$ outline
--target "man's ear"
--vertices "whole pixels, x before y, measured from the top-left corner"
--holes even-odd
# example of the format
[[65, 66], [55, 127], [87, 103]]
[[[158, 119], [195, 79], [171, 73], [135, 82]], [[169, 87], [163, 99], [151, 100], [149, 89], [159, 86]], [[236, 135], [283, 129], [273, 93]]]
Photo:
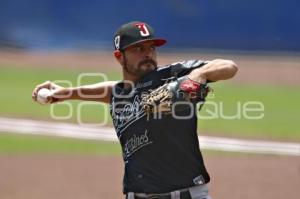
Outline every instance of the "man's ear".
[[119, 60], [122, 58], [122, 54], [120, 50], [115, 50], [113, 53], [116, 59]]
[[123, 53], [119, 50], [115, 50], [113, 53], [118, 62], [122, 65], [124, 64], [124, 58]]

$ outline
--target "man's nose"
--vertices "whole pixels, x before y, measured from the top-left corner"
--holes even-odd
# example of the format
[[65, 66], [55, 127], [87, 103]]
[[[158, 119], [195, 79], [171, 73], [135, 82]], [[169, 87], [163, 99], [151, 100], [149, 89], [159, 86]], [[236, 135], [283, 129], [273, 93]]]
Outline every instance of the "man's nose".
[[147, 49], [146, 51], [145, 49], [144, 56], [145, 58], [149, 59], [154, 57], [154, 53], [153, 50], [149, 49]]

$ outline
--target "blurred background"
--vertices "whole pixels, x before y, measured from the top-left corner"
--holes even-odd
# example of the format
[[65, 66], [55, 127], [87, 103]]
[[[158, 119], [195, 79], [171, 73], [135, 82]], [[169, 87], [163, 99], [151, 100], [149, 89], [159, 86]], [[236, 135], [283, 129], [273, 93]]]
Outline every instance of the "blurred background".
[[1, 0], [1, 8], [0, 20], [1, 26], [0, 39], [2, 46], [9, 46], [27, 49], [63, 49], [68, 48], [93, 49], [106, 49], [111, 50], [111, 40], [117, 28], [124, 23], [135, 20], [145, 21], [152, 25], [162, 37], [168, 38], [168, 48], [183, 48], [241, 50], [255, 50], [299, 51], [300, 35], [299, 21], [300, 15], [298, 11], [299, 2], [295, 0], [290, 0], [286, 2], [279, 0], [275, 0], [264, 3], [258, 0], [247, 2], [232, 0], [226, 2], [219, 0], [208, 1], [202, 0], [196, 1], [192, 0], [136, 1], [102, 1], [92, 0], [88, 2], [77, 0], [73, 1], [45, 0], [29, 0], [25, 1], [19, 0]]
[[[287, 150], [291, 145], [299, 151], [294, 155], [280, 155], [276, 154], [231, 152], [204, 148], [203, 152], [206, 165], [212, 177], [211, 194], [214, 198], [246, 198], [261, 197], [268, 198], [299, 198], [300, 176], [300, 134], [299, 130], [300, 72], [300, 14], [298, 10], [300, 4], [297, 0], [247, 1], [196, 0], [109, 1], [51, 0], [0, 0], [0, 198], [65, 198], [122, 198], [122, 181], [123, 167], [121, 149], [114, 139], [101, 139], [92, 133], [107, 131], [114, 134], [107, 106], [98, 103], [90, 104], [74, 101], [53, 106], [43, 106], [31, 101], [31, 93], [35, 86], [47, 80], [54, 81], [63, 86], [76, 86], [105, 80], [101, 74], [105, 74], [108, 80], [118, 80], [122, 79], [120, 67], [112, 55], [113, 47], [112, 37], [119, 26], [130, 21], [145, 21], [153, 27], [158, 37], [166, 38], [168, 42], [166, 46], [158, 49], [159, 66], [183, 60], [194, 59], [212, 60], [218, 58], [234, 60], [239, 66], [239, 73], [231, 81], [213, 83], [214, 94], [209, 97], [208, 102], [200, 113], [199, 124], [199, 136], [203, 136], [251, 141], [262, 141], [287, 145], [278, 145]], [[255, 111], [246, 115], [245, 110], [246, 103], [250, 104]], [[76, 129], [79, 122], [89, 127], [85, 129]], [[213, 112], [217, 112], [218, 117], [210, 117]], [[99, 124], [105, 124], [104, 130]], [[92, 75], [80, 76], [87, 73]]]

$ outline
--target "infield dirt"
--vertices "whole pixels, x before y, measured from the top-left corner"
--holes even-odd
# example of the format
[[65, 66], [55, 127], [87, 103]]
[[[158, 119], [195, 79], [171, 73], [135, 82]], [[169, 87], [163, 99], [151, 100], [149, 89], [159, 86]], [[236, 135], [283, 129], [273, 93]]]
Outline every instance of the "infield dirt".
[[[219, 54], [197, 53], [162, 53], [158, 54], [158, 61], [159, 65], [163, 65], [189, 59], [195, 59], [212, 60], [217, 58], [230, 59], [235, 61], [239, 66], [239, 74], [231, 81], [245, 84], [264, 84], [277, 85], [300, 86], [300, 56], [284, 55], [280, 56], [276, 54], [247, 55], [243, 54]], [[71, 70], [77, 69], [85, 72], [89, 72], [93, 71], [98, 72], [119, 71], [121, 75], [121, 68], [113, 56], [111, 52], [28, 52], [12, 52], [0, 51], [0, 65], [3, 65], [19, 67], [44, 68]]]
[[[0, 198], [7, 199], [54, 199], [113, 199], [124, 198], [122, 194], [122, 181], [123, 165], [121, 157], [89, 156], [82, 157], [78, 156], [48, 155], [1, 155], [0, 160]], [[285, 198], [294, 199], [298, 199], [300, 194], [300, 157], [269, 156], [253, 156], [227, 155], [223, 156], [217, 155], [206, 155], [205, 158], [206, 165], [212, 178], [210, 185], [210, 194], [213, 198], [232, 199], [251, 199], [255, 198], [274, 199], [280, 199]]]

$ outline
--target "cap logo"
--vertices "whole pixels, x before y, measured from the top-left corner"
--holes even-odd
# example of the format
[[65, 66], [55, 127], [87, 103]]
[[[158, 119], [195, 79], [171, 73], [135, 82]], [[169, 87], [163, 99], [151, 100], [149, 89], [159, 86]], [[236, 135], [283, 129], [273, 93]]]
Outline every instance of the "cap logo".
[[143, 23], [136, 23], [135, 25], [140, 31], [140, 33], [142, 37], [146, 37], [150, 35], [149, 31], [145, 24]]
[[116, 36], [114, 40], [115, 47], [118, 51], [120, 48], [120, 35], [119, 35], [117, 36]]

